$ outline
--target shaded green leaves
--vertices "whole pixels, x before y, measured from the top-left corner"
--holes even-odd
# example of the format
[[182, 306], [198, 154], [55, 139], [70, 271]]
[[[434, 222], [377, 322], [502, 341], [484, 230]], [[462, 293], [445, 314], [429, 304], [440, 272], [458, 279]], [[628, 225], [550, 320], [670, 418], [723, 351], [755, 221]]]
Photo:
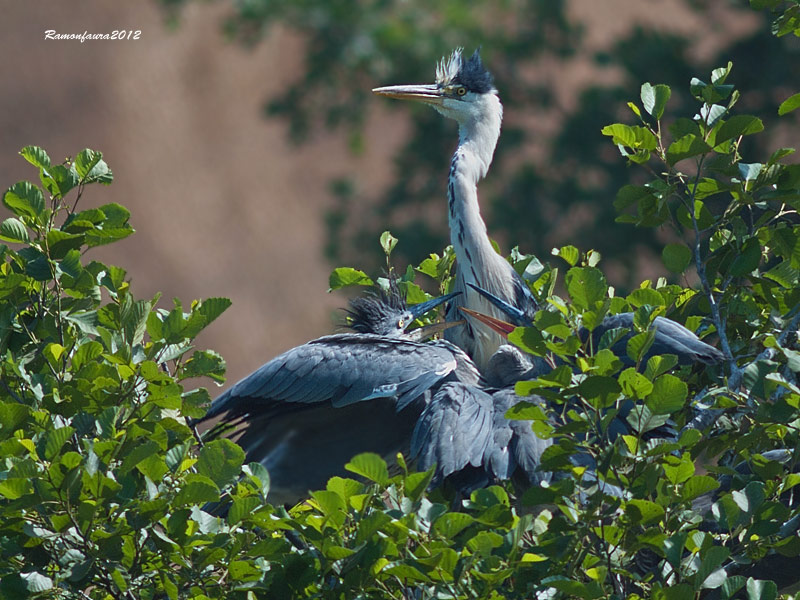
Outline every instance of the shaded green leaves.
[[688, 134], [672, 142], [667, 149], [667, 159], [669, 164], [673, 165], [682, 160], [708, 153], [712, 150], [710, 146], [699, 137], [693, 134]]
[[28, 231], [26, 227], [19, 219], [12, 217], [5, 219], [0, 226], [0, 239], [11, 242], [26, 243], [30, 241]]
[[16, 215], [19, 217], [26, 216], [35, 219], [41, 215], [45, 208], [45, 202], [41, 189], [27, 181], [21, 181], [8, 188], [3, 197], [3, 204]]
[[196, 465], [198, 473], [209, 478], [220, 488], [236, 480], [240, 473], [245, 456], [243, 450], [229, 439], [216, 439], [207, 443], [201, 448]]
[[666, 245], [662, 251], [662, 260], [666, 268], [673, 273], [682, 273], [688, 266], [692, 259], [692, 251], [684, 244], [672, 243]]
[[715, 142], [717, 144], [730, 139], [735, 139], [741, 136], [748, 135], [762, 131], [765, 127], [759, 118], [747, 115], [735, 115], [723, 123], [716, 133]]

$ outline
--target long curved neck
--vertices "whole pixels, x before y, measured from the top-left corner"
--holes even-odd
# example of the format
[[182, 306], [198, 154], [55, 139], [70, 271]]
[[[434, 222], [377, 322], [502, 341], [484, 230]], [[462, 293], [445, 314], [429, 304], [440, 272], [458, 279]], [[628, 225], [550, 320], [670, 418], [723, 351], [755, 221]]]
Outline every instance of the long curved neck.
[[480, 101], [484, 103], [473, 117], [459, 123], [459, 144], [452, 158], [448, 185], [449, 219], [451, 234], [451, 242], [456, 251], [456, 259], [464, 268], [477, 262], [483, 263], [487, 254], [495, 255], [487, 234], [486, 226], [481, 216], [477, 193], [477, 182], [487, 174], [499, 136], [502, 116], [502, 107], [496, 95], [489, 94]]

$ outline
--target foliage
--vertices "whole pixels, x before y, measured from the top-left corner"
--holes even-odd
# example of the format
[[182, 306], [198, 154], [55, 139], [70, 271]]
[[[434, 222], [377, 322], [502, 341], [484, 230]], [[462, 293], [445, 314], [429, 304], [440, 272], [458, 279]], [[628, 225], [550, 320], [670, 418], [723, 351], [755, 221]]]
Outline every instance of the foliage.
[[[732, 60], [737, 66], [737, 80], [742, 89], [760, 90], [748, 96], [748, 111], [762, 120], [774, 135], [786, 140], [798, 138], [797, 120], [777, 118], [776, 105], [784, 100], [787, 82], [800, 80], [800, 50], [793, 35], [777, 38], [769, 33], [769, 19], [789, 23], [797, 11], [796, 1], [758, 0], [721, 3], [704, 0], [683, 0], [672, 12], [620, 32], [611, 41], [598, 40], [597, 31], [588, 29], [567, 2], [554, 0], [487, 0], [479, 3], [462, 0], [388, 0], [374, 3], [351, 0], [250, 0], [229, 5], [224, 28], [228, 36], [251, 46], [278, 30], [290, 30], [304, 40], [302, 68], [267, 101], [265, 113], [286, 123], [290, 137], [299, 142], [314, 140], [315, 132], [323, 128], [335, 129], [355, 154], [373, 151], [361, 128], [378, 107], [401, 112], [412, 120], [407, 138], [387, 141], [398, 145], [392, 181], [383, 189], [370, 189], [358, 173], [344, 173], [330, 185], [333, 209], [325, 216], [328, 232], [327, 255], [337, 264], [357, 263], [368, 270], [377, 268], [382, 259], [373, 241], [389, 222], [403, 243], [397, 257], [415, 264], [448, 240], [445, 195], [447, 165], [456, 141], [454, 126], [427, 108], [414, 109], [370, 96], [370, 87], [404, 83], [429, 83], [435, 62], [459, 45], [470, 51], [479, 45], [499, 89], [506, 115], [492, 170], [481, 188], [481, 200], [491, 233], [506, 247], [516, 244], [538, 255], [577, 239], [604, 254], [612, 284], [632, 290], [644, 265], [656, 261], [662, 244], [645, 229], [633, 229], [616, 222], [613, 205], [598, 199], [611, 198], [622, 185], [642, 183], [641, 171], [626, 168], [593, 132], [619, 118], [619, 109], [632, 87], [655, 76], [674, 90], [667, 108], [668, 119], [690, 110], [693, 100], [685, 83], [693, 74]], [[765, 154], [771, 138], [762, 135], [747, 142], [760, 154]], [[175, 13], [190, 0], [162, 0]], [[693, 30], [689, 22], [703, 24], [701, 31]], [[568, 74], [578, 71], [580, 83]]]

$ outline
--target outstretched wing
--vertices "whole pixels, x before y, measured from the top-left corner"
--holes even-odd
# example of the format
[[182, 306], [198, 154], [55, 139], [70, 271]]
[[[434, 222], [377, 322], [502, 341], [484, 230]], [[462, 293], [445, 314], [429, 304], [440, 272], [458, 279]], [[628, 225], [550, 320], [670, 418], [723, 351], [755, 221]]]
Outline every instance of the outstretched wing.
[[486, 448], [491, 439], [493, 414], [492, 397], [479, 388], [454, 381], [442, 386], [422, 413], [415, 426], [411, 441], [411, 457], [416, 458], [418, 469], [425, 470], [436, 464], [436, 470], [433, 483], [438, 484], [442, 479], [470, 467], [482, 468]]
[[[292, 349], [270, 361], [237, 383], [215, 400], [203, 420], [207, 420], [225, 414], [227, 420], [290, 410], [292, 404], [311, 404], [325, 402], [334, 407], [343, 407], [369, 398], [377, 389], [419, 379], [422, 374], [431, 374], [424, 380], [428, 387], [441, 381], [456, 369], [457, 362], [452, 353], [440, 345], [419, 343], [369, 334], [339, 334], [324, 337]], [[413, 388], [421, 394], [428, 388], [418, 385]]]

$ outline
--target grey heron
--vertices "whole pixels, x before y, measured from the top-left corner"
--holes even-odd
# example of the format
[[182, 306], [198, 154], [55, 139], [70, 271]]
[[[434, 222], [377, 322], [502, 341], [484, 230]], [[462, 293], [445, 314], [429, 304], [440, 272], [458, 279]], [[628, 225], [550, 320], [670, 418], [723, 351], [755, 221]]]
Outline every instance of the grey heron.
[[[520, 402], [537, 403], [555, 427], [560, 424], [543, 398], [536, 396], [518, 396], [514, 390], [513, 385], [533, 369], [533, 358], [514, 346], [503, 344], [491, 358], [481, 386], [457, 381], [443, 384], [423, 410], [415, 426], [411, 442], [411, 457], [416, 459], [419, 470], [435, 466], [432, 485], [436, 486], [445, 481], [463, 496], [478, 488], [508, 480], [520, 491], [548, 481], [558, 476], [542, 468], [543, 454], [554, 442], [554, 437], [539, 437], [532, 428], [532, 421], [506, 418], [507, 412]], [[585, 499], [589, 490], [596, 489], [607, 495], [620, 498], [625, 494], [620, 488], [599, 478], [597, 474], [595, 461], [585, 453], [577, 452], [568, 459], [572, 465], [585, 467], [582, 478], [581, 497]]]
[[[680, 365], [700, 364], [711, 365], [724, 362], [724, 353], [703, 341], [693, 332], [679, 323], [665, 317], [657, 316], [653, 321], [654, 341], [644, 356], [645, 360], [656, 355], [671, 354], [676, 356]], [[473, 289], [499, 309], [510, 320], [508, 322], [470, 311], [463, 311], [482, 322], [501, 335], [505, 336], [517, 326], [531, 326], [531, 320], [525, 312], [477, 285], [469, 284]], [[624, 366], [634, 366], [626, 351], [627, 343], [634, 334], [634, 312], [625, 312], [607, 316], [601, 322], [591, 333], [593, 347], [597, 348], [604, 333], [619, 329], [628, 331], [612, 345], [611, 349], [620, 359]], [[589, 337], [589, 331], [582, 327], [578, 331], [579, 337], [585, 342]]]
[[323, 488], [329, 478], [343, 472], [343, 466], [356, 454], [369, 451], [388, 457], [408, 447], [415, 423], [430, 396], [445, 382], [456, 381], [477, 386], [480, 375], [469, 357], [454, 345], [442, 340], [424, 343], [425, 336], [454, 323], [443, 323], [407, 331], [415, 319], [453, 296], [447, 295], [409, 308], [393, 288], [390, 293], [374, 298], [357, 298], [351, 301], [349, 313], [351, 332], [328, 335], [292, 349], [273, 359], [231, 387], [216, 399], [200, 422], [223, 416], [212, 435], [240, 426], [236, 441], [245, 450], [247, 462], [261, 462], [269, 470], [271, 481], [270, 499], [275, 503], [291, 503], [301, 500], [310, 490]]
[[[537, 302], [527, 285], [504, 258], [496, 253], [487, 234], [487, 228], [481, 216], [476, 185], [486, 174], [491, 163], [500, 132], [503, 110], [491, 75], [483, 65], [477, 50], [470, 58], [464, 59], [460, 48], [437, 64], [435, 83], [427, 85], [400, 85], [374, 88], [373, 92], [383, 96], [425, 103], [458, 123], [459, 142], [451, 161], [447, 188], [450, 235], [456, 258], [456, 277], [454, 289], [463, 293], [448, 305], [447, 319], [453, 321], [462, 319], [457, 308], [461, 306], [501, 318], [499, 310], [469, 287], [469, 283], [480, 286], [519, 308], [532, 318], [537, 308]], [[478, 329], [468, 325], [448, 332], [445, 337], [466, 351], [482, 371], [487, 367], [490, 358], [505, 340], [492, 330]]]

